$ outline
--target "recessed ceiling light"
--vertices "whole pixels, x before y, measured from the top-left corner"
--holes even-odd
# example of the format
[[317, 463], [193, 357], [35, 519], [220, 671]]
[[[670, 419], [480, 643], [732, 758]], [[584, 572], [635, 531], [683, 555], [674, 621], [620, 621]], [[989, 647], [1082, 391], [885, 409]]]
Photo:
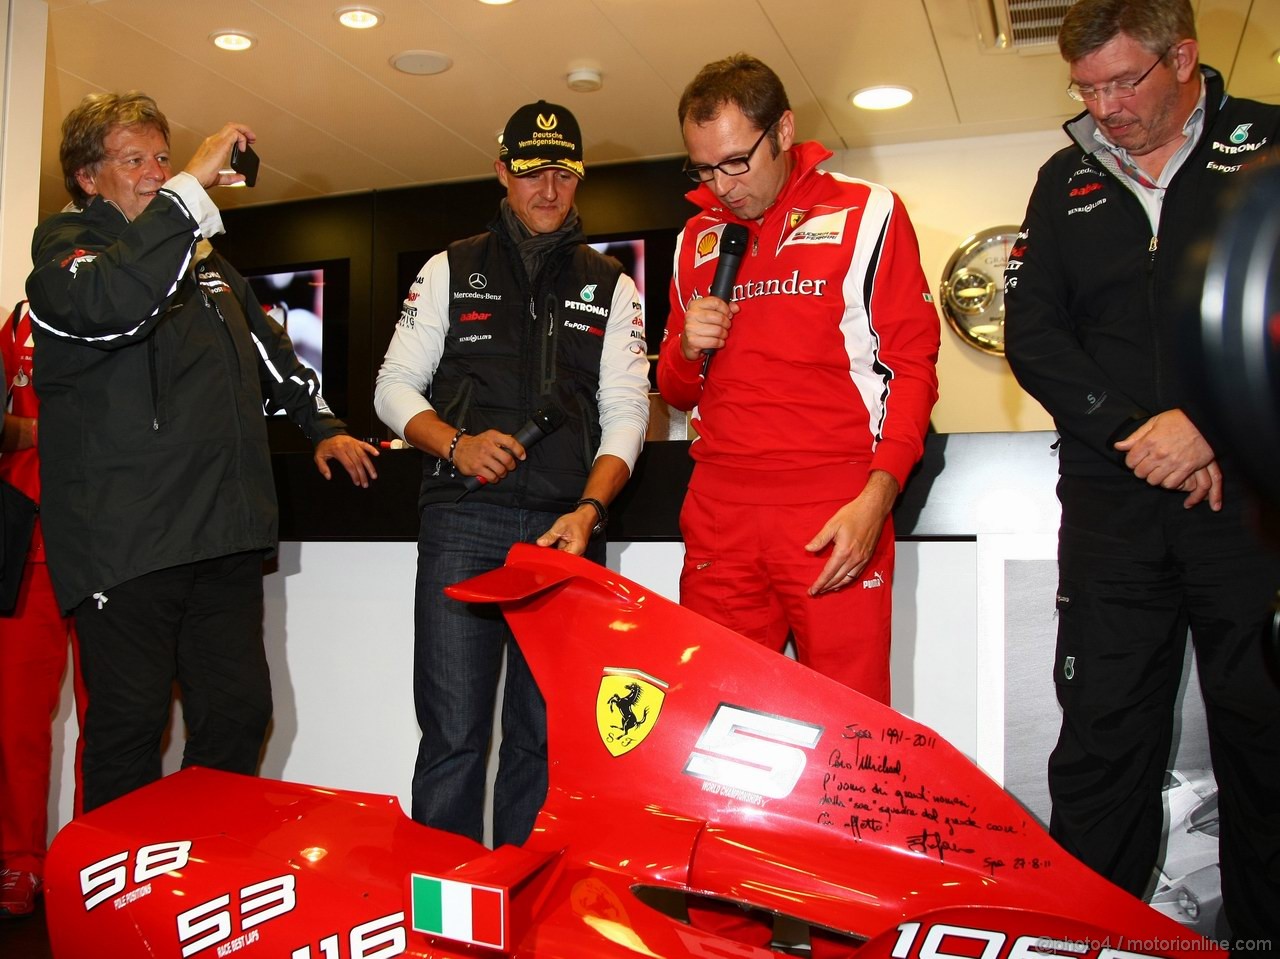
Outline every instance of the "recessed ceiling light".
[[394, 55], [389, 61], [396, 70], [410, 75], [432, 75], [447, 71], [452, 65], [452, 58], [440, 52], [427, 50], [408, 50]]
[[1277, 49], [1272, 55], [1273, 60], [1280, 64], [1280, 49]]
[[212, 33], [209, 38], [220, 49], [237, 52], [247, 50], [253, 47], [257, 41], [253, 35], [241, 30], [219, 30]]
[[506, 5], [515, 1], [513, 0], [478, 0], [482, 3], [488, 5]]
[[905, 87], [893, 85], [879, 85], [861, 89], [852, 94], [850, 98], [853, 104], [861, 109], [874, 110], [883, 110], [899, 108], [912, 101], [914, 95], [912, 91]]
[[368, 29], [378, 26], [384, 19], [382, 12], [372, 7], [355, 5], [339, 7], [335, 12], [335, 16], [342, 25], [354, 29]]

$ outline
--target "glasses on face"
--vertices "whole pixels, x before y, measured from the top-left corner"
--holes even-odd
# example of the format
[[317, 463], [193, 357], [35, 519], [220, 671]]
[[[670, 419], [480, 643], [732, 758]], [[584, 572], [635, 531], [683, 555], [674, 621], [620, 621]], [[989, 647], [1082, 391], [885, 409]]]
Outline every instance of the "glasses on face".
[[1170, 47], [1160, 55], [1156, 61], [1137, 79], [1130, 81], [1117, 80], [1098, 86], [1084, 86], [1074, 83], [1068, 84], [1067, 93], [1072, 99], [1083, 102], [1093, 102], [1104, 96], [1110, 99], [1121, 99], [1133, 97], [1136, 92], [1136, 87], [1144, 81], [1164, 59], [1173, 47]]
[[777, 122], [776, 120], [766, 126], [755, 142], [746, 154], [728, 158], [717, 164], [692, 164], [687, 159], [682, 169], [684, 173], [696, 182], [703, 183], [712, 181], [717, 171], [729, 176], [740, 176], [750, 171], [750, 160], [766, 136]]

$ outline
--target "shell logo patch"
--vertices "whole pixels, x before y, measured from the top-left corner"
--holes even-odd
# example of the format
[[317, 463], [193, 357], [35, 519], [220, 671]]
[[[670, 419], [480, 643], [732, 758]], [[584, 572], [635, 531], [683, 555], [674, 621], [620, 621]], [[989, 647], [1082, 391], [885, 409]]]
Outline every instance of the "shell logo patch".
[[710, 228], [698, 235], [695, 245], [694, 267], [696, 268], [711, 259], [718, 257], [720, 235], [726, 224], [721, 223]]
[[655, 726], [660, 714], [668, 684], [639, 670], [610, 667], [605, 667], [596, 698], [596, 721], [601, 740], [612, 756], [619, 757], [640, 745]]

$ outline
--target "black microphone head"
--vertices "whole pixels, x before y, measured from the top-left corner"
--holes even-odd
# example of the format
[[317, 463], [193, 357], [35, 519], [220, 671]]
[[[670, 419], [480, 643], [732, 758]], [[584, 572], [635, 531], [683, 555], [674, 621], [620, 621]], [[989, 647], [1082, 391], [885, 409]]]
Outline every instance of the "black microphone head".
[[720, 255], [735, 255], [740, 256], [745, 254], [748, 237], [748, 232], [745, 226], [738, 224], [727, 224], [722, 232]]
[[537, 424], [544, 434], [549, 434], [563, 425], [567, 417], [566, 413], [560, 405], [553, 403], [549, 403], [535, 412], [531, 418], [533, 422]]

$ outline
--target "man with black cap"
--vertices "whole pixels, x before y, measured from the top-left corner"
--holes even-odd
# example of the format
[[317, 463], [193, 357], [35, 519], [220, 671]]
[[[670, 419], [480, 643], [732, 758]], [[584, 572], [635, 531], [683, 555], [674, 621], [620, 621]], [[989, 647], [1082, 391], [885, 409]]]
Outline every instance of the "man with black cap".
[[425, 452], [415, 611], [414, 694], [422, 736], [411, 790], [414, 820], [482, 840], [485, 767], [503, 649], [507, 654], [500, 760], [494, 795], [493, 845], [522, 843], [547, 793], [545, 704], [500, 613], [446, 598], [443, 587], [501, 565], [514, 542], [535, 542], [603, 562], [607, 507], [629, 477], [648, 425], [648, 375], [642, 311], [634, 282], [615, 260], [593, 251], [585, 242], [573, 198], [585, 172], [580, 130], [570, 111], [541, 100], [518, 109], [508, 121], [495, 171], [507, 194], [486, 232], [457, 242], [427, 262], [411, 286], [376, 383], [375, 404], [380, 419], [410, 444]]

